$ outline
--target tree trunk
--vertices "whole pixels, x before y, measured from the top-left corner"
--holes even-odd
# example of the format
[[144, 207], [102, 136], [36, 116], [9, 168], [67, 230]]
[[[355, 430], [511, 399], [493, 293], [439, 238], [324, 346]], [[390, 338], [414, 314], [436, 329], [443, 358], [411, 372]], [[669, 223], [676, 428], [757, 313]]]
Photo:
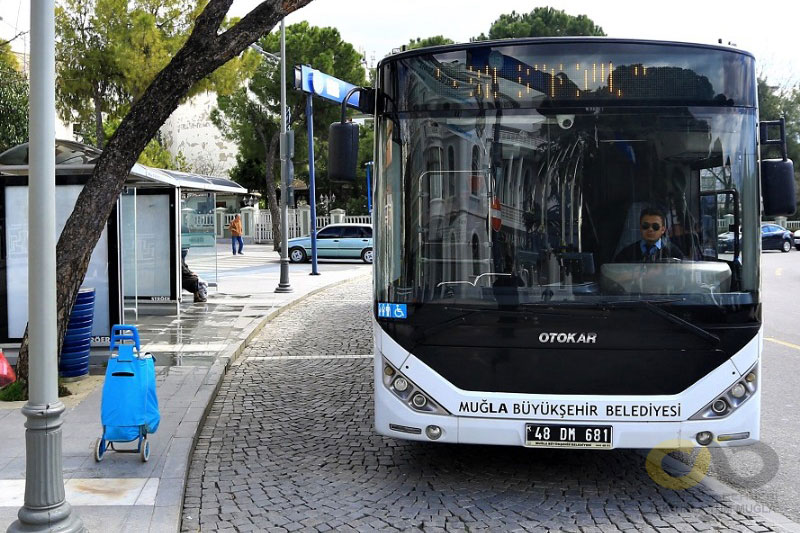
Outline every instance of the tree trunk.
[[[58, 348], [60, 352], [71, 309], [86, 273], [92, 252], [100, 236], [133, 165], [149, 141], [175, 109], [191, 87], [227, 62], [273, 28], [278, 21], [290, 13], [308, 4], [312, 0], [264, 0], [229, 30], [218, 33], [233, 0], [211, 0], [197, 19], [193, 30], [185, 44], [162, 71], [156, 77], [122, 122], [98, 159], [92, 174], [78, 197], [75, 207], [62, 232], [57, 245], [57, 294]], [[18, 368], [26, 370], [20, 377], [27, 382], [28, 355], [27, 330], [20, 349]]]
[[282, 241], [281, 234], [281, 211], [277, 199], [274, 172], [275, 160], [280, 138], [280, 132], [276, 131], [268, 143], [265, 133], [260, 128], [256, 128], [265, 150], [265, 181], [267, 196], [267, 203], [271, 216], [273, 236], [273, 249], [277, 252]]

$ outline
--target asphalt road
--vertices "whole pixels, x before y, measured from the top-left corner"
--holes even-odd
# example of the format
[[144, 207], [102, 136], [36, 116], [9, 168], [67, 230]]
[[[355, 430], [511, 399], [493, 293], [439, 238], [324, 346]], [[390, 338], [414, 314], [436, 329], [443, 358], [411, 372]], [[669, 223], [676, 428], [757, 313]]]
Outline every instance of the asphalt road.
[[763, 316], [765, 337], [762, 364], [762, 444], [712, 453], [712, 475], [738, 489], [758, 501], [796, 521], [800, 521], [800, 410], [800, 391], [797, 386], [800, 366], [800, 314], [797, 309], [800, 298], [800, 252], [793, 249], [790, 253], [771, 251], [762, 253]]

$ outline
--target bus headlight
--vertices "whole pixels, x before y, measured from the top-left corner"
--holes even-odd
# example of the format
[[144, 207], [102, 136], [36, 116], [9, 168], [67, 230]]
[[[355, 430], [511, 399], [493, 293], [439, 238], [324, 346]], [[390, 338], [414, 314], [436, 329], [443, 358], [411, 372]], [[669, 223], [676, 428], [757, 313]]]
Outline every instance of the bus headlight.
[[758, 384], [758, 374], [757, 365], [754, 365], [749, 371], [745, 373], [744, 378], [740, 379], [690, 418], [690, 420], [705, 420], [725, 417], [729, 415], [756, 393]]
[[725, 414], [728, 409], [728, 403], [723, 399], [721, 398], [714, 401], [712, 405], [712, 410], [715, 414], [720, 415]]
[[730, 389], [731, 395], [735, 398], [739, 399], [744, 398], [747, 392], [746, 386], [742, 383], [737, 383]]
[[384, 358], [383, 363], [382, 381], [385, 387], [410, 408], [416, 411], [428, 414], [449, 415], [450, 413], [440, 405], [397, 369]]
[[394, 380], [393, 385], [395, 389], [396, 390], [400, 392], [405, 392], [408, 388], [408, 381], [403, 377], [398, 377]]
[[420, 409], [424, 408], [427, 403], [427, 400], [423, 394], [417, 393], [412, 398], [412, 403], [415, 408]]

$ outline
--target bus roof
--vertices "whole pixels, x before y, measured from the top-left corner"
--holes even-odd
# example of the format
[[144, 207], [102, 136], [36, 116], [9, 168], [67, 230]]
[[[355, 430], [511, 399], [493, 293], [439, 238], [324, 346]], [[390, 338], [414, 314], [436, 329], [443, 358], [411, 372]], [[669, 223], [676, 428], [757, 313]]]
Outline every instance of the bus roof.
[[387, 62], [410, 57], [492, 46], [502, 46], [540, 44], [547, 44], [598, 43], [644, 45], [697, 48], [719, 51], [738, 53], [755, 59], [752, 53], [734, 47], [717, 44], [706, 44], [676, 41], [666, 41], [658, 40], [579, 36], [570, 36], [568, 37], [539, 37], [478, 41], [435, 46], [407, 50], [388, 55], [379, 61], [377, 68], [380, 68]]

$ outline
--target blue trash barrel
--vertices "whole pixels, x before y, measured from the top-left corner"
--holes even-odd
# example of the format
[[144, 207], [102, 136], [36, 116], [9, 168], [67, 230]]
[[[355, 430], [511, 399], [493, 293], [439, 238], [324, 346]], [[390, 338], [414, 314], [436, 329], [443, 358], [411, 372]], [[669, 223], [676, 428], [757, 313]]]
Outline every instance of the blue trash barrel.
[[79, 292], [75, 303], [72, 309], [62, 348], [59, 365], [60, 377], [65, 378], [73, 378], [88, 375], [89, 371], [89, 361], [95, 299], [95, 288], [81, 288]]

